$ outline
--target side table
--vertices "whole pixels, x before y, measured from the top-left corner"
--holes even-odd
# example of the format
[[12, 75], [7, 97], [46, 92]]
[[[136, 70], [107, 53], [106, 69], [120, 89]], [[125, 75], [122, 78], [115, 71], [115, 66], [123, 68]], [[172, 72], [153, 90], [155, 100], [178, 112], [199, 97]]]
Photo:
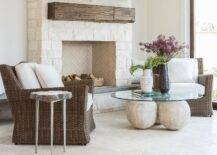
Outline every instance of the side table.
[[58, 102], [59, 101], [63, 101], [63, 135], [64, 143], [63, 141], [64, 149], [64, 153], [66, 149], [66, 100], [72, 98], [72, 94], [71, 92], [63, 91], [41, 91], [39, 92], [33, 92], [30, 94], [30, 98], [36, 100], [36, 133], [35, 149], [35, 153], [37, 153], [38, 145], [38, 135], [39, 117], [39, 105], [40, 101], [50, 103], [51, 109], [51, 145], [51, 155], [53, 152], [53, 123], [54, 117], [53, 119], [54, 113], [54, 103]]

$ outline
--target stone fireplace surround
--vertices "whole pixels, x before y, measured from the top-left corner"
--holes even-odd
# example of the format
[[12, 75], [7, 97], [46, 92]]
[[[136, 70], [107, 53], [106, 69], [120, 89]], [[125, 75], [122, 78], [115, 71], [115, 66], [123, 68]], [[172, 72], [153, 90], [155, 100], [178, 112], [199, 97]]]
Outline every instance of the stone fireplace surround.
[[[69, 41], [74, 42], [86, 42], [90, 41], [101, 42], [115, 42], [116, 51], [115, 52], [115, 67], [114, 65], [116, 86], [124, 86], [128, 84], [130, 77], [129, 68], [131, 64], [132, 50], [132, 24], [105, 23], [88, 22], [80, 21], [55, 21], [47, 19], [47, 4], [55, 1], [49, 0], [28, 0], [28, 41], [28, 61], [34, 61], [39, 63], [48, 64], [53, 64], [61, 75], [64, 67], [63, 62], [63, 42]], [[116, 6], [127, 7], [131, 6], [131, 0], [58, 0], [57, 2], [77, 3]]]
[[[64, 66], [63, 59], [63, 43], [66, 42], [115, 42], [115, 67], [114, 65], [115, 75], [114, 73], [115, 78], [116, 86], [127, 86], [130, 78], [129, 68], [131, 64], [132, 52], [132, 24], [104, 23], [89, 22], [77, 21], [55, 21], [47, 19], [47, 4], [55, 1], [51, 0], [27, 0], [28, 38], [28, 60], [40, 63], [54, 65], [60, 74], [62, 74]], [[95, 94], [94, 101], [94, 107], [95, 111], [100, 112], [111, 111], [123, 108], [123, 102], [116, 99], [111, 98], [111, 93], [102, 93], [98, 94]], [[78, 3], [87, 4], [100, 5], [104, 5], [122, 7], [131, 7], [131, 0], [56, 0], [55, 2]]]

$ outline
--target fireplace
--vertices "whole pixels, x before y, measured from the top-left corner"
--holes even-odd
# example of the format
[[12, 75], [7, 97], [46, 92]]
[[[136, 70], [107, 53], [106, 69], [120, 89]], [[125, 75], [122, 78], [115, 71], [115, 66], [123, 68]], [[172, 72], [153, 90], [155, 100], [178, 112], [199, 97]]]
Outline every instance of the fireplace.
[[[40, 63], [53, 65], [61, 75], [76, 73], [76, 74], [87, 73], [93, 73], [98, 77], [103, 77], [105, 80], [105, 85], [114, 86], [123, 86], [128, 85], [131, 76], [129, 72], [129, 68], [131, 64], [132, 52], [132, 23], [103, 23], [84, 21], [57, 21], [48, 19], [48, 3], [54, 1], [50, 0], [32, 0], [27, 2], [28, 4], [28, 60]], [[61, 2], [74, 3], [82, 3], [94, 5], [103, 5], [119, 7], [131, 7], [131, 0], [124, 0], [112, 1], [110, 0], [94, 1], [66, 0], [61, 0]]]
[[78, 74], [76, 75], [87, 74], [92, 74], [96, 77], [105, 79], [104, 80], [104, 86], [115, 86], [116, 84], [115, 70], [116, 64], [116, 52], [115, 54], [116, 49], [115, 42], [107, 41], [108, 42], [102, 41], [65, 41], [64, 43], [63, 41], [62, 63], [62, 74], [65, 75]]

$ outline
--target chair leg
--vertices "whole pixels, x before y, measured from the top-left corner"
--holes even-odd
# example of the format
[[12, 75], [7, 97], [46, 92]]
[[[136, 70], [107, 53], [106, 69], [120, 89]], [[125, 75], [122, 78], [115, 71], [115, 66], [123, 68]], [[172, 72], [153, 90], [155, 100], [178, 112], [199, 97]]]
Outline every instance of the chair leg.
[[38, 133], [39, 119], [39, 100], [36, 100], [36, 121], [35, 119], [36, 123], [36, 127], [35, 138], [35, 153], [39, 152], [37, 151], [38, 149]]
[[63, 103], [63, 142], [64, 148], [64, 152], [66, 152], [66, 100], [64, 100]]
[[53, 123], [54, 109], [53, 111], [54, 107], [54, 102], [51, 102], [51, 119], [50, 117], [51, 121], [51, 155], [53, 154]]

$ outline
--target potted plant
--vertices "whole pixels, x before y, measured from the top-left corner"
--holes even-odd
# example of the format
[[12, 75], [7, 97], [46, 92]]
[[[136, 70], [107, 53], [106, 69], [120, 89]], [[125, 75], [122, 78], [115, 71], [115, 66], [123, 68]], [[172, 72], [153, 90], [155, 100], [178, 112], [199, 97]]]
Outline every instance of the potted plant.
[[168, 72], [167, 63], [168, 62], [173, 58], [176, 56], [186, 48], [188, 48], [188, 46], [183, 43], [181, 44], [180, 45], [174, 36], [170, 36], [167, 38], [163, 35], [159, 35], [156, 40], [151, 43], [140, 43], [141, 49], [142, 51], [146, 51], [147, 53], [151, 53], [151, 52], [163, 58], [165, 63], [161, 64], [158, 68], [159, 78], [159, 88], [162, 94], [163, 93], [168, 93], [169, 89], [170, 89], [169, 82]]
[[155, 56], [157, 57], [151, 57], [147, 59], [143, 65], [132, 65], [130, 69], [130, 73], [133, 74], [136, 70], [140, 69], [143, 70], [143, 75], [140, 80], [141, 90], [145, 93], [152, 93], [153, 83], [153, 76], [152, 69], [160, 65], [165, 63], [165, 58], [160, 56]]

